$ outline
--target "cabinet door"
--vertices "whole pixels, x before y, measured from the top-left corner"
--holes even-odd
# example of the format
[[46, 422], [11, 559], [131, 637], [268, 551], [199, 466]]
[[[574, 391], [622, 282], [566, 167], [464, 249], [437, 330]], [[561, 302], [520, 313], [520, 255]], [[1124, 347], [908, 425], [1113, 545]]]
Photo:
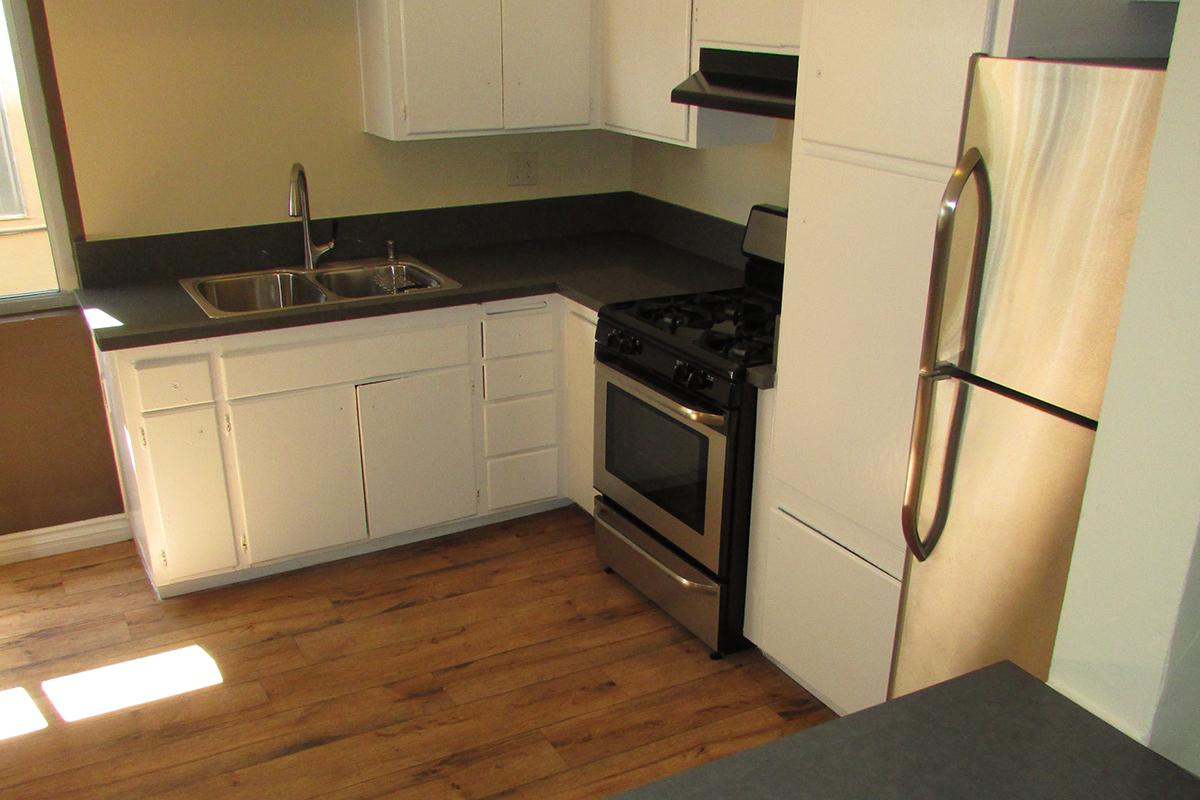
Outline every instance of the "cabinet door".
[[761, 560], [765, 573], [758, 599], [763, 619], [755, 641], [762, 651], [785, 668], [820, 699], [842, 715], [881, 703], [886, 697], [901, 583], [793, 518], [774, 509], [769, 519], [767, 541], [755, 543], [766, 550]]
[[797, 135], [804, 140], [946, 166], [954, 163], [970, 55], [990, 47], [989, 3], [982, 0], [906, 0], [861, 0], [852, 4], [839, 0], [815, 0], [811, 8], [806, 52], [801, 54]]
[[503, 0], [503, 101], [504, 127], [508, 129], [584, 125], [590, 120], [591, 0]]
[[690, 74], [691, 28], [691, 0], [659, 0], [649, 3], [639, 0], [602, 0], [602, 69], [605, 127], [679, 141], [688, 141], [689, 107], [670, 102], [670, 91]]
[[943, 187], [939, 183], [835, 161], [797, 155], [794, 159], [783, 306], [778, 348], [776, 439], [771, 466], [775, 477], [802, 497], [792, 504], [802, 518], [894, 576], [900, 577], [905, 547], [899, 525], [935, 218]]
[[334, 386], [238, 401], [232, 405], [232, 429], [242, 493], [243, 511], [252, 562], [261, 562], [366, 538], [366, 524], [354, 386]]
[[362, 441], [362, 462], [365, 481], [368, 523], [372, 537], [420, 528], [476, 514], [477, 502], [470, 368], [465, 366], [442, 371], [422, 373], [357, 387]]
[[237, 567], [237, 556], [215, 410], [211, 405], [147, 417], [143, 422], [164, 543], [163, 552], [149, 555], [158, 564], [165, 559], [165, 567], [173, 580]]
[[426, 134], [442, 132], [495, 130], [503, 127], [500, 0], [403, 0], [401, 25], [408, 134]]
[[595, 312], [587, 312], [588, 316], [572, 309], [565, 314], [564, 326], [566, 374], [566, 432], [568, 451], [568, 494], [573, 501], [591, 514], [596, 493], [593, 487], [594, 405], [595, 370], [594, 361], [596, 323]]

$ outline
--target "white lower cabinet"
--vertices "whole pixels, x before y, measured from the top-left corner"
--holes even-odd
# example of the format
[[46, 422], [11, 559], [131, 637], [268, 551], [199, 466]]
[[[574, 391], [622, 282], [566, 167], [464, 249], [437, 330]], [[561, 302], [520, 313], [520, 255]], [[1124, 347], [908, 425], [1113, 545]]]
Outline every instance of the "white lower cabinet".
[[558, 297], [542, 296], [484, 304], [481, 325], [484, 397], [483, 411], [484, 473], [486, 503], [489, 510], [501, 510], [561, 496], [562, 450], [557, 446], [560, 438], [560, 394]]
[[767, 523], [765, 541], [755, 541], [756, 559], [764, 573], [758, 583], [756, 645], [836, 711], [842, 715], [881, 703], [886, 699], [900, 586], [900, 582], [779, 509], [773, 510]]
[[241, 495], [241, 507], [251, 564], [363, 539], [367, 536], [355, 390], [353, 385], [340, 385], [236, 401], [231, 404], [232, 437]]
[[445, 370], [423, 373], [357, 386], [357, 391], [368, 530], [373, 537], [398, 533], [475, 515], [478, 503], [473, 443], [471, 378], [468, 365]]
[[565, 300], [563, 318], [565, 394], [565, 439], [567, 446], [567, 495], [584, 510], [591, 514], [596, 493], [593, 485], [595, 363], [594, 359], [597, 313], [577, 303]]
[[142, 447], [147, 456], [154, 488], [149, 494], [156, 510], [156, 526], [165, 532], [158, 553], [148, 553], [149, 559], [176, 579], [235, 568], [238, 562], [237, 546], [232, 526], [224, 473], [218, 420], [213, 405], [208, 404], [146, 416], [142, 424]]
[[564, 495], [558, 297], [551, 295], [126, 349], [100, 354], [126, 505], [136, 541], [154, 585], [163, 596], [204, 588], [386, 546], [372, 540], [414, 541], [561, 504]]

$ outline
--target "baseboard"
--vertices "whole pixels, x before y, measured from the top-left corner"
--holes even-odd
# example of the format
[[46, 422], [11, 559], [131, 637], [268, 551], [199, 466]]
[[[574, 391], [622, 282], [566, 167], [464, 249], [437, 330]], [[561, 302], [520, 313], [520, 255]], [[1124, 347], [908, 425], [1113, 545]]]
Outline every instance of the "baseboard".
[[26, 531], [0, 535], [0, 564], [14, 563], [131, 539], [132, 535], [126, 514], [116, 514], [107, 516]]

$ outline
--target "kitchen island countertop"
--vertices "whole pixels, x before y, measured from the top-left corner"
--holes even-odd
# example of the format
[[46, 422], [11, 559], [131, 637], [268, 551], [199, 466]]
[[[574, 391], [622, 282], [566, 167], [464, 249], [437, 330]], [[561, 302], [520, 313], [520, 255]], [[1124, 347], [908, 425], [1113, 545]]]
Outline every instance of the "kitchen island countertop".
[[811, 798], [815, 800], [947, 798], [1044, 798], [1056, 800], [1106, 800], [1110, 798], [1200, 798], [1200, 780], [1122, 733], [1007, 661], [710, 763], [621, 795], [622, 800], [672, 800], [676, 798]]
[[462, 288], [409, 296], [387, 297], [344, 303], [324, 304], [217, 319], [207, 317], [176, 281], [101, 289], [81, 289], [77, 296], [83, 309], [98, 309], [121, 323], [117, 326], [93, 329], [98, 348], [103, 351], [482, 302], [552, 292], [557, 292], [595, 310], [607, 303], [643, 297], [723, 289], [742, 284], [742, 272], [637, 234], [609, 233], [552, 238], [460, 249], [441, 250], [411, 254], [462, 284]]

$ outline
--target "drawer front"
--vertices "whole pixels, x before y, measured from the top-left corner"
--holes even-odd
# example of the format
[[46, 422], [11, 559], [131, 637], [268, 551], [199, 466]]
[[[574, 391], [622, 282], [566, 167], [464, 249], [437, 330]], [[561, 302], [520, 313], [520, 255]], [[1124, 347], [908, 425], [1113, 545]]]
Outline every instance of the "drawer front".
[[135, 363], [141, 410], [147, 412], [212, 402], [213, 397], [208, 358], [203, 357], [183, 360], [172, 359]]
[[556, 397], [551, 394], [490, 404], [484, 408], [485, 456], [492, 457], [519, 451], [552, 446], [557, 443], [557, 426]]
[[484, 370], [485, 400], [497, 400], [518, 396], [553, 391], [555, 387], [555, 366], [552, 352], [511, 358], [485, 363]]
[[489, 508], [496, 509], [556, 497], [558, 493], [558, 448], [549, 449], [487, 461], [487, 481]]
[[554, 315], [547, 313], [539, 314], [519, 314], [483, 319], [483, 354], [485, 358], [503, 357], [552, 350], [554, 345]]
[[595, 500], [595, 528], [597, 556], [602, 563], [609, 567], [679, 621], [713, 650], [718, 650], [721, 586], [658, 543], [601, 498]]
[[231, 352], [222, 358], [229, 395], [234, 398], [366, 380], [372, 378], [464, 364], [469, 362], [469, 324], [409, 331], [369, 338], [341, 340], [322, 343]]

